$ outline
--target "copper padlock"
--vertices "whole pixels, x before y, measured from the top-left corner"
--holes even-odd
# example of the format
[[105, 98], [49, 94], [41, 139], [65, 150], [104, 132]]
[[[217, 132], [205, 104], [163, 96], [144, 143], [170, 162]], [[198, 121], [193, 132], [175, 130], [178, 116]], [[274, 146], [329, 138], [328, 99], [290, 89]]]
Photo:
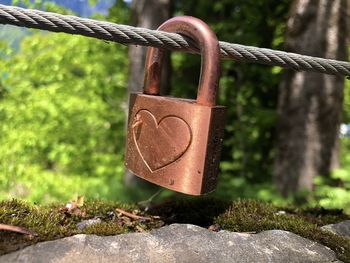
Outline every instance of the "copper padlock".
[[146, 59], [145, 70], [144, 93], [134, 93], [130, 95], [130, 103], [125, 166], [136, 175], [153, 183], [180, 192], [193, 195], [198, 195], [210, 192], [216, 187], [224, 129], [225, 107], [221, 106], [215, 106], [216, 95], [220, 76], [220, 51], [218, 41], [212, 30], [202, 21], [194, 17], [180, 16], [166, 21], [157, 30], [180, 33], [190, 38], [196, 42], [201, 50], [202, 64], [197, 99], [193, 100], [159, 96], [161, 66], [164, 55], [164, 50], [157, 48], [149, 48]]

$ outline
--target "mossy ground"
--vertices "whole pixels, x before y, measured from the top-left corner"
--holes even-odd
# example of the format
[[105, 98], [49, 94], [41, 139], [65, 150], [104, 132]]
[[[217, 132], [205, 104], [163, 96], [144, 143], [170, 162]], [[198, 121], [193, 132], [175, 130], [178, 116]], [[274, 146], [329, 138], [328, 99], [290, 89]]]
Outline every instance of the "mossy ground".
[[[55, 204], [48, 206], [40, 206], [29, 204], [23, 201], [16, 200], [0, 201], [0, 223], [24, 227], [37, 233], [37, 236], [31, 236], [5, 231], [0, 231], [0, 255], [26, 246], [37, 242], [56, 239], [80, 233], [103, 235], [112, 235], [130, 232], [145, 231], [160, 227], [165, 224], [178, 223], [189, 223], [207, 227], [213, 224], [219, 224], [222, 229], [241, 232], [258, 232], [271, 229], [278, 229], [290, 231], [304, 237], [318, 242], [329, 247], [336, 252], [338, 258], [345, 262], [350, 262], [350, 239], [320, 230], [321, 226], [332, 223], [336, 223], [350, 218], [350, 216], [343, 214], [341, 210], [327, 210], [320, 208], [303, 210], [291, 207], [283, 208], [259, 201], [251, 200], [220, 201], [215, 199], [202, 198], [200, 199], [184, 199], [168, 201], [153, 206], [146, 212], [136, 205], [105, 201], [87, 201], [81, 209], [84, 213], [78, 215], [65, 212], [61, 209], [64, 205]], [[77, 224], [84, 220], [99, 217], [103, 223], [87, 227], [82, 230], [77, 230]], [[117, 213], [116, 208], [130, 212], [135, 211], [142, 219], [126, 221], [124, 216]], [[143, 220], [144, 216], [153, 220]], [[285, 211], [285, 213], [278, 213], [278, 211]]]

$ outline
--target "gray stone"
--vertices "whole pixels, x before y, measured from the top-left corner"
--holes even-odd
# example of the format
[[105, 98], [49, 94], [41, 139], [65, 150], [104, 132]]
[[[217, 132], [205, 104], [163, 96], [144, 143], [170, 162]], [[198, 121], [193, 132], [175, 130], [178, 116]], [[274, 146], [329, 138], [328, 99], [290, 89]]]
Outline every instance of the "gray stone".
[[336, 224], [332, 224], [326, 225], [321, 228], [324, 230], [326, 230], [338, 235], [348, 237], [350, 238], [350, 220], [347, 220]]
[[316, 262], [338, 262], [333, 251], [326, 247], [286, 231], [276, 230], [265, 231], [258, 234], [249, 234], [224, 231], [214, 232], [194, 225], [174, 224], [153, 231], [149, 233], [136, 233], [113, 236], [78, 235], [58, 240], [40, 243], [0, 257], [0, 262], [7, 263], [15, 262], [26, 263], [80, 263], [113, 262], [128, 263], [132, 262], [143, 263], [177, 263], [218, 262], [223, 263], [228, 262], [245, 263], [260, 262], [258, 263], [271, 262], [307, 263]]

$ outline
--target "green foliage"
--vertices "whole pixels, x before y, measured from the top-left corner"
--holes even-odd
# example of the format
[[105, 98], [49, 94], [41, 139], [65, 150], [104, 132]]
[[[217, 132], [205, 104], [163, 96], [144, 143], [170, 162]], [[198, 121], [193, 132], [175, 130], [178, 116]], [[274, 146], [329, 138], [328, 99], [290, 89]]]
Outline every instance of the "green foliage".
[[341, 141], [341, 169], [334, 170], [329, 177], [320, 176], [315, 178], [315, 189], [312, 193], [308, 193], [309, 195], [308, 199], [309, 203], [314, 204], [318, 204], [326, 208], [342, 208], [346, 213], [350, 214], [350, 157], [349, 153], [350, 147], [350, 138], [342, 138]]
[[343, 123], [350, 123], [350, 81], [348, 76], [345, 80], [344, 90], [344, 94], [343, 111]]
[[27, 37], [22, 43], [18, 53], [1, 61], [2, 75], [1, 80], [0, 125], [0, 199], [9, 196], [23, 197], [33, 201], [44, 202], [68, 198], [77, 192], [93, 197], [113, 198], [122, 194], [119, 188], [123, 173], [124, 133], [127, 57], [126, 48], [87, 38], [60, 34], [49, 33], [43, 34], [38, 33]]
[[38, 2], [33, 3], [31, 0], [12, 0], [12, 3], [11, 4], [15, 6], [20, 5], [24, 5], [29, 7], [33, 7], [35, 5], [33, 4], [38, 4]]
[[10, 3], [14, 6], [24, 6], [27, 8], [42, 10], [48, 11], [51, 12], [56, 12], [62, 14], [73, 14], [73, 12], [72, 11], [61, 6], [49, 0], [12, 0], [12, 3]]

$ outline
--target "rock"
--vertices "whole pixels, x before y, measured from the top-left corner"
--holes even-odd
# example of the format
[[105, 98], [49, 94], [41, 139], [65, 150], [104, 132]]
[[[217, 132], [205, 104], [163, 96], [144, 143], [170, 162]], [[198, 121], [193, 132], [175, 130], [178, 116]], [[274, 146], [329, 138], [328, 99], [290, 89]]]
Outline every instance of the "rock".
[[322, 227], [321, 228], [321, 229], [329, 231], [337, 235], [348, 237], [350, 238], [350, 220], [347, 220], [336, 224], [332, 224], [326, 225]]
[[99, 218], [93, 218], [95, 219], [91, 219], [80, 221], [82, 222], [77, 223], [77, 229], [80, 230], [81, 230], [87, 227], [88, 226], [94, 225], [102, 223], [102, 220]]
[[178, 263], [217, 262], [225, 263], [226, 262], [247, 263], [257, 262], [261, 263], [268, 262], [272, 263], [277, 262], [303, 263], [314, 262], [338, 262], [333, 251], [326, 247], [286, 231], [276, 230], [265, 231], [258, 234], [239, 233], [224, 231], [214, 232], [194, 225], [174, 224], [153, 231], [149, 233], [133, 233], [114, 236], [78, 235], [58, 240], [40, 243], [0, 257], [0, 263], [18, 262], [23, 263], [62, 263], [123, 262], [128, 263], [132, 262], [169, 263], [174, 262]]

